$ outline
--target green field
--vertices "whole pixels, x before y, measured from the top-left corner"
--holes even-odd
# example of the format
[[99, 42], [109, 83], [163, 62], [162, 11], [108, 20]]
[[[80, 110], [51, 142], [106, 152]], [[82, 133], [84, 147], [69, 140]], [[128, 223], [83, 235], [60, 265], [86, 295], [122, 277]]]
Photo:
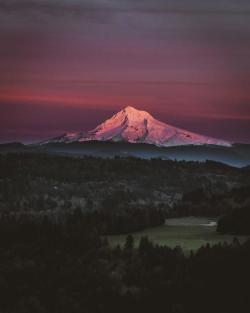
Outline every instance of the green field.
[[[234, 236], [228, 235], [221, 235], [216, 232], [216, 219], [210, 218], [184, 217], [186, 218], [179, 218], [167, 219], [165, 225], [159, 226], [160, 227], [149, 228], [142, 231], [138, 232], [132, 234], [135, 240], [135, 245], [138, 245], [139, 241], [142, 236], [148, 236], [150, 240], [156, 244], [162, 245], [166, 245], [170, 247], [181, 246], [184, 251], [187, 252], [191, 250], [196, 250], [203, 245], [207, 243], [213, 245], [220, 242], [232, 242]], [[123, 247], [127, 235], [116, 235], [112, 236], [108, 236], [108, 240], [111, 246], [115, 246], [119, 244]], [[239, 236], [239, 241], [243, 241], [247, 238], [243, 236]]]

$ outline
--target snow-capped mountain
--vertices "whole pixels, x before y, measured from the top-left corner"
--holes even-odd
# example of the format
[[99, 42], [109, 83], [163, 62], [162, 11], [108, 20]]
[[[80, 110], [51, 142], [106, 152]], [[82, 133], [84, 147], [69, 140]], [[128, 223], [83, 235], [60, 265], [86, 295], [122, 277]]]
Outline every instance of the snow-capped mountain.
[[63, 134], [63, 135], [49, 140], [43, 143], [65, 143], [91, 141], [95, 140], [98, 141], [123, 141], [131, 143], [142, 143], [153, 144], [162, 147], [185, 145], [205, 145], [205, 144], [225, 146], [231, 146], [231, 143], [224, 140], [217, 139], [201, 135], [172, 126], [157, 120], [151, 115], [145, 111], [138, 110], [130, 106], [128, 106], [99, 125], [94, 129], [88, 132], [72, 132]]

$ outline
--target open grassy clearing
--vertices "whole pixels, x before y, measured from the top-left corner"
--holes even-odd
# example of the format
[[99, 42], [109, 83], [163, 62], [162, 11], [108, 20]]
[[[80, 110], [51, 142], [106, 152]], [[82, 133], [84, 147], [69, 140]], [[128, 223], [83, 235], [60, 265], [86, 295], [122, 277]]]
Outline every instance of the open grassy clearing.
[[[158, 227], [150, 228], [132, 234], [135, 240], [135, 245], [138, 245], [139, 241], [142, 236], [148, 236], [148, 238], [156, 244], [162, 245], [166, 245], [170, 247], [181, 246], [184, 251], [187, 252], [191, 250], [196, 250], [203, 245], [207, 243], [213, 245], [225, 241], [231, 243], [234, 237], [235, 236], [227, 235], [221, 235], [216, 232], [216, 218], [208, 218], [186, 217], [184, 218], [178, 218], [168, 219], [164, 225]], [[115, 235], [113, 236], [109, 236], [108, 239], [111, 246], [115, 246], [119, 244], [122, 246], [124, 245], [127, 235]], [[240, 241], [244, 241], [247, 238], [243, 236], [238, 236]]]

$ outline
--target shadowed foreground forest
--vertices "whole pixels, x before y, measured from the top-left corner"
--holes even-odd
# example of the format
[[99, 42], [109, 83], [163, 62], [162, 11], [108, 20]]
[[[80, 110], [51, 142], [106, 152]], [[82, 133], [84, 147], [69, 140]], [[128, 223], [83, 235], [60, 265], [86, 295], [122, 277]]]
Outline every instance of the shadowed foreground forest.
[[155, 160], [142, 160], [133, 158], [108, 160], [93, 158], [74, 158], [35, 154], [1, 154], [0, 162], [0, 311], [6, 313], [50, 313], [153, 312], [162, 311], [172, 313], [211, 313], [250, 312], [249, 288], [250, 274], [250, 240], [241, 243], [235, 238], [231, 244], [223, 243], [213, 246], [205, 245], [198, 250], [185, 255], [180, 247], [171, 248], [155, 245], [146, 237], [141, 238], [139, 246], [135, 248], [133, 236], [128, 235], [124, 246], [110, 247], [104, 236], [110, 234], [127, 233], [164, 223], [165, 219], [172, 216], [202, 215], [207, 216], [221, 216], [217, 227], [220, 232], [228, 232], [237, 235], [242, 228], [238, 226], [244, 219], [244, 234], [250, 234], [245, 230], [250, 228], [249, 213], [249, 168], [240, 169], [209, 161], [204, 163]]
[[52, 223], [46, 219], [37, 223], [25, 220], [6, 220], [0, 223], [0, 312], [31, 313], [42, 312], [46, 313], [115, 312], [153, 312], [162, 311], [175, 313], [186, 312], [219, 312], [249, 312], [250, 308], [249, 290], [250, 272], [250, 241], [240, 244], [236, 238], [231, 245], [222, 244], [211, 247], [209, 245], [202, 247], [196, 252], [189, 255], [184, 255], [180, 247], [172, 249], [162, 246], [154, 246], [146, 237], [142, 238], [138, 248], [134, 248], [133, 237], [129, 235], [124, 246], [111, 249], [99, 235], [97, 230], [89, 227], [85, 220], [76, 216], [59, 225]]

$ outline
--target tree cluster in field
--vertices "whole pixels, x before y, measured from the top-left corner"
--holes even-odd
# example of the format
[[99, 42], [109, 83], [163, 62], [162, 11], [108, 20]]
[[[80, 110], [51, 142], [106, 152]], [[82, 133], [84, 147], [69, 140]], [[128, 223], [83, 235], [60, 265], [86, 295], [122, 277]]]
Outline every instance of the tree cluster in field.
[[219, 192], [219, 189], [215, 191], [216, 186], [213, 190], [207, 190], [203, 188], [199, 188], [183, 194], [182, 200], [176, 203], [174, 213], [178, 216], [215, 216], [219, 216], [230, 213], [232, 210], [236, 210], [244, 206], [250, 206], [250, 179], [247, 184], [240, 187], [230, 189], [226, 191], [222, 189]]
[[227, 233], [231, 234], [246, 235], [250, 235], [250, 207], [240, 207], [242, 208], [235, 209], [233, 210], [229, 213], [221, 217], [218, 222], [217, 229], [218, 232], [223, 234]]
[[98, 233], [97, 229], [89, 226], [88, 220], [68, 216], [63, 224], [53, 223], [47, 219], [36, 221], [29, 219], [4, 219], [0, 221], [0, 311], [7, 313], [70, 313], [139, 312], [155, 312], [162, 311], [172, 313], [222, 313], [249, 312], [250, 308], [249, 288], [250, 274], [250, 241], [241, 245], [236, 239], [230, 244], [217, 245], [212, 248], [208, 245], [201, 248], [195, 253], [184, 255], [180, 247], [172, 248], [154, 245], [146, 237], [142, 238], [138, 248], [134, 248], [134, 240], [132, 236], [128, 236], [124, 247], [118, 247], [111, 249]]

